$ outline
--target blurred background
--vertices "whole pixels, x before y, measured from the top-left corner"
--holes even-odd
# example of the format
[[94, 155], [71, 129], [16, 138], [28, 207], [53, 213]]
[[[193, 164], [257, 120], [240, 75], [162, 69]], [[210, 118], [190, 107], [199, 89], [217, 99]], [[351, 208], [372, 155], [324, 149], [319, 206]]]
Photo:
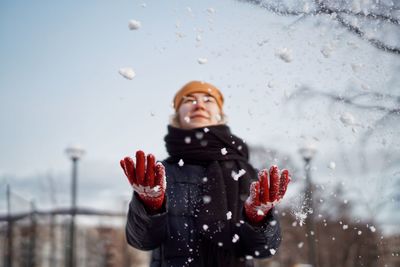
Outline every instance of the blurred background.
[[251, 150], [251, 160], [256, 168], [265, 168], [275, 164], [292, 172], [292, 180], [286, 197], [277, 210], [283, 230], [283, 243], [273, 258], [257, 261], [257, 266], [281, 267], [285, 266], [400, 266], [400, 60], [400, 2], [391, 0], [322, 0], [240, 1], [236, 0], [106, 1], [36, 1], [2, 0], [0, 8], [0, 266], [147, 266], [149, 254], [127, 247], [124, 234], [125, 217], [132, 190], [119, 166], [119, 159], [140, 149], [161, 159], [167, 156], [163, 140], [173, 108], [171, 103], [175, 92], [189, 80], [202, 80], [215, 84], [225, 95], [225, 110], [232, 132], [245, 139]]

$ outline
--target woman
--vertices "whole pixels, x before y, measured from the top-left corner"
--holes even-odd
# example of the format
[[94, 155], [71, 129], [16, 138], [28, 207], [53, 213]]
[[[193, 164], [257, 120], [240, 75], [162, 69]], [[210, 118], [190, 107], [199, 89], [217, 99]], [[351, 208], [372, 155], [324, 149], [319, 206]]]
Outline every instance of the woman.
[[174, 97], [175, 114], [164, 138], [169, 157], [161, 163], [156, 163], [154, 156], [150, 154], [146, 157], [142, 151], [136, 152], [136, 163], [128, 156], [119, 162], [135, 191], [129, 206], [126, 234], [128, 243], [134, 247], [143, 250], [153, 250], [150, 266], [253, 266], [253, 258], [264, 258], [274, 254], [281, 241], [279, 224], [273, 212], [273, 207], [284, 195], [290, 179], [288, 171], [284, 170], [280, 176], [277, 166], [272, 166], [269, 171], [265, 169], [258, 173], [248, 162], [248, 149], [243, 140], [232, 134], [226, 124], [223, 109], [224, 98], [219, 89], [209, 83], [192, 81], [181, 88]]

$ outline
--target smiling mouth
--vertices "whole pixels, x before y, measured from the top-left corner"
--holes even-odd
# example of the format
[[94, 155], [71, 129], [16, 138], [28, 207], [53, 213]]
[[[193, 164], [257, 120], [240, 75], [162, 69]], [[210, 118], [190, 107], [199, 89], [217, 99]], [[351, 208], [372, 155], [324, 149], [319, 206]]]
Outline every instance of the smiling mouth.
[[208, 119], [208, 117], [201, 115], [194, 115], [189, 118], [194, 119], [199, 118]]

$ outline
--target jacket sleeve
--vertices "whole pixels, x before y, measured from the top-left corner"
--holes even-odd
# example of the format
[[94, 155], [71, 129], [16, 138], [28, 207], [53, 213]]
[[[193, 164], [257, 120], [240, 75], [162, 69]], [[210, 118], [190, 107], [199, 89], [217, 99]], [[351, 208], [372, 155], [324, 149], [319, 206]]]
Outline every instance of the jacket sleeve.
[[280, 244], [281, 240], [281, 234], [280, 227], [278, 219], [274, 213], [274, 209], [271, 209], [266, 217], [262, 223], [258, 226], [254, 226], [244, 219], [244, 223], [240, 227], [239, 231], [240, 249], [240, 253], [244, 255], [250, 255], [256, 258], [265, 258], [275, 254]]
[[126, 236], [128, 244], [138, 249], [143, 250], [151, 250], [159, 247], [164, 240], [167, 235], [167, 214], [165, 204], [164, 204], [160, 213], [153, 215], [149, 214], [142, 203], [139, 199], [135, 192], [129, 205], [129, 209], [127, 218], [126, 229]]

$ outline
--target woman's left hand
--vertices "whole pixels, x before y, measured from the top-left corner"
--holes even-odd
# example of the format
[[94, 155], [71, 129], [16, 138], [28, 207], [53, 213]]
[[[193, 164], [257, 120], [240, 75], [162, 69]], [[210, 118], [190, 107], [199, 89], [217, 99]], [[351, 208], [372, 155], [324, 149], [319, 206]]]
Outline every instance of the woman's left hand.
[[265, 217], [269, 210], [278, 203], [280, 202], [286, 192], [287, 186], [291, 179], [288, 170], [283, 170], [279, 177], [279, 171], [278, 167], [274, 165], [270, 168], [269, 173], [267, 169], [261, 170], [258, 174], [258, 181], [253, 182], [250, 187], [250, 195], [244, 203], [245, 213], [248, 220], [253, 223], [258, 223], [262, 221]]

